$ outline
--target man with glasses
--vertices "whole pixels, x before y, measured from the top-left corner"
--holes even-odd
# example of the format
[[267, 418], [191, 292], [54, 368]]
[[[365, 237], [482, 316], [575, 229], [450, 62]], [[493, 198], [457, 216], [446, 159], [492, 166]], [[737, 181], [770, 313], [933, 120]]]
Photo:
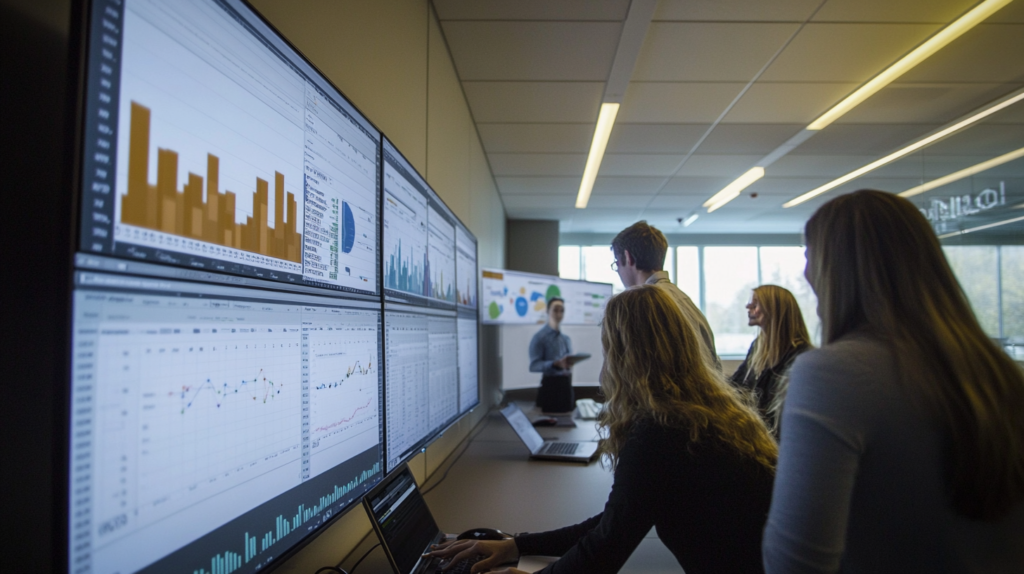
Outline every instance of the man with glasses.
[[693, 328], [700, 336], [705, 355], [710, 365], [720, 372], [723, 368], [715, 350], [714, 335], [705, 317], [689, 297], [670, 281], [669, 275], [663, 268], [668, 248], [667, 240], [661, 231], [643, 221], [639, 221], [619, 233], [612, 241], [611, 247], [615, 260], [611, 265], [612, 270], [617, 272], [624, 286], [628, 288], [645, 284], [654, 284], [671, 295]]

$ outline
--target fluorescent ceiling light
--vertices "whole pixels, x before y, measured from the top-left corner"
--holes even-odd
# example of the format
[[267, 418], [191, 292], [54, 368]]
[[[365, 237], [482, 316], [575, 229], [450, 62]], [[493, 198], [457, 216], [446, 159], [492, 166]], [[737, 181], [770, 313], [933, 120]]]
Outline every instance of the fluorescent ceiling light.
[[956, 236], [991, 228], [1005, 225], [1021, 221], [1024, 221], [1024, 216], [1014, 218], [966, 229], [955, 232], [939, 235], [939, 239], [943, 239]]
[[699, 216], [699, 214], [695, 213], [693, 213], [685, 219], [682, 223], [683, 227], [687, 227], [697, 220]]
[[1014, 95], [963, 120], [957, 122], [937, 132], [903, 148], [826, 184], [812, 190], [784, 204], [784, 208], [792, 207], [800, 204], [865, 174], [914, 152], [973, 124], [1024, 99], [1024, 90], [1020, 90]]
[[903, 197], [911, 197], [917, 195], [958, 180], [968, 177], [1022, 157], [1024, 157], [1024, 147], [1014, 151], [953, 173], [907, 190], [898, 194]]
[[600, 110], [599, 116], [576, 202], [575, 207], [581, 209], [586, 208], [594, 185], [620, 104], [616, 103], [603, 103]]
[[908, 71], [1012, 1], [1013, 0], [986, 0], [943, 29], [885, 70], [873, 78], [809, 125], [808, 130], [821, 130]]
[[713, 196], [702, 205], [707, 208], [708, 214], [723, 206], [740, 195], [743, 189], [747, 187], [764, 176], [765, 172], [764, 167], [753, 167]]

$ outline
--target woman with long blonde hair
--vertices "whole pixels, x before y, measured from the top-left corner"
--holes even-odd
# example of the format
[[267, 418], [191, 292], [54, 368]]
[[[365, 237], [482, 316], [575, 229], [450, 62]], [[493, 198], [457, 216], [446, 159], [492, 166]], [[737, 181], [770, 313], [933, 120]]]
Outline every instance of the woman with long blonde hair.
[[824, 346], [799, 357], [792, 368], [783, 418], [780, 460], [763, 550], [767, 572], [962, 572], [1024, 572], [1024, 373], [983, 331], [941, 250], [937, 237], [917, 208], [905, 199], [882, 191], [860, 190], [823, 204], [806, 224], [807, 278], [818, 297]]
[[601, 384], [608, 403], [599, 421], [608, 433], [601, 446], [614, 469], [614, 484], [604, 512], [582, 523], [555, 531], [521, 535], [502, 541], [456, 541], [434, 551], [434, 555], [451, 558], [451, 564], [478, 554], [485, 557], [471, 569], [478, 573], [523, 554], [563, 556], [543, 573], [616, 573], [653, 526], [687, 573], [761, 573], [760, 543], [769, 503], [777, 445], [755, 410], [743, 402], [739, 393], [703, 360], [700, 339], [669, 294], [650, 284], [626, 290], [608, 301], [601, 338], [605, 356], [605, 368]]
[[759, 327], [759, 334], [752, 344], [745, 359], [729, 379], [733, 384], [753, 394], [762, 417], [774, 433], [778, 434], [778, 415], [785, 395], [788, 371], [797, 356], [812, 348], [810, 336], [797, 301], [790, 291], [780, 286], [768, 284], [756, 287], [747, 306], [749, 325]]

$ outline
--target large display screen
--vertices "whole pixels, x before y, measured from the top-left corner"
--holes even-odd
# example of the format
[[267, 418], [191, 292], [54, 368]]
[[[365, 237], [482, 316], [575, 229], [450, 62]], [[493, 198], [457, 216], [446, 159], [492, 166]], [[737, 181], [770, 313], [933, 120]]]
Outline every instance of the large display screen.
[[425, 181], [391, 143], [386, 137], [383, 143], [383, 257], [384, 293], [388, 300], [453, 309], [457, 300], [456, 273], [456, 218]]
[[378, 205], [380, 134], [340, 93], [239, 0], [130, 0], [97, 0], [93, 3], [87, 75], [85, 137], [82, 180], [81, 248], [87, 251], [146, 261], [371, 294], [378, 292]]
[[562, 279], [558, 277], [507, 270], [483, 269], [481, 273], [482, 305], [482, 322], [490, 324], [543, 324], [546, 320], [546, 302], [555, 296], [565, 300], [565, 315], [563, 323], [567, 325], [601, 325], [605, 308], [612, 295], [612, 284]]
[[456, 226], [456, 295], [458, 306], [458, 334], [459, 412], [465, 412], [479, 404], [478, 369], [478, 283], [477, 242], [475, 237], [459, 222]]
[[69, 559], [72, 572], [256, 572], [351, 504], [382, 477], [383, 440], [382, 433], [381, 313], [378, 301], [362, 301], [79, 270], [75, 276], [73, 335]]

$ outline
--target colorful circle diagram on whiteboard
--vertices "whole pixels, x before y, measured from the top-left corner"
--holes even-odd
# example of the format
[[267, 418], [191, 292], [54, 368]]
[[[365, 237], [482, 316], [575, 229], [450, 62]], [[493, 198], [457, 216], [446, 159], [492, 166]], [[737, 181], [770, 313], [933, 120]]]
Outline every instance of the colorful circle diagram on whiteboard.
[[493, 320], [498, 318], [504, 310], [503, 306], [498, 305], [496, 301], [492, 301], [488, 307], [488, 313], [489, 317]]
[[525, 297], [519, 297], [515, 299], [515, 308], [518, 315], [522, 317], [525, 317], [528, 311], [528, 303]]
[[557, 297], [561, 298], [562, 296], [560, 288], [557, 285], [553, 284], [547, 289], [545, 297], [546, 301], [550, 301], [553, 298]]

